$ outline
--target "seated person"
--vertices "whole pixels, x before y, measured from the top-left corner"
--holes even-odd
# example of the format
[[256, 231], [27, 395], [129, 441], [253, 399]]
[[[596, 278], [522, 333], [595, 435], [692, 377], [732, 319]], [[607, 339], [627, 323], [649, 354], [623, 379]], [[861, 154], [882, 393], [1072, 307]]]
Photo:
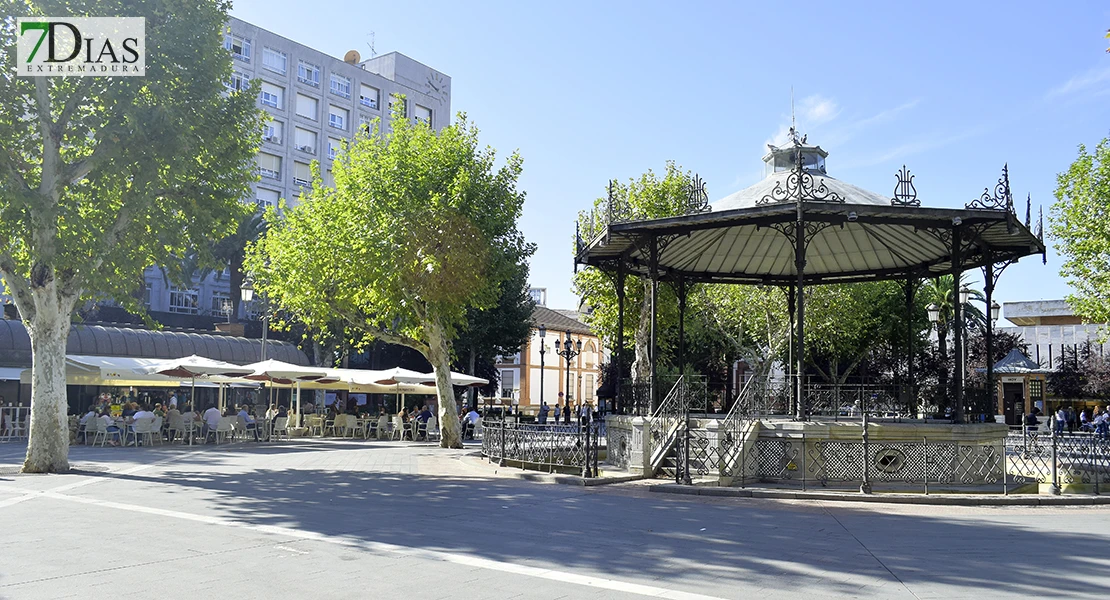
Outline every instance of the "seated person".
[[245, 405], [241, 405], [239, 413], [238, 411], [237, 416], [242, 418], [245, 424], [247, 431], [254, 433], [255, 441], [259, 440], [257, 424], [254, 417], [250, 415]]
[[417, 407], [414, 407], [414, 419], [419, 423], [425, 427], [417, 428], [420, 431], [421, 439], [426, 439], [426, 427], [429, 420], [433, 415], [428, 407], [424, 406], [419, 412], [416, 413]]
[[218, 408], [214, 405], [210, 405], [203, 415], [204, 425], [202, 428], [202, 436], [206, 441], [209, 433], [214, 433], [221, 417], [222, 416]]
[[105, 424], [109, 439], [114, 436], [116, 438], [108, 443], [113, 446], [118, 446], [121, 438], [121, 430], [109, 412], [105, 411], [104, 410], [98, 418]]
[[479, 413], [472, 407], [469, 412], [467, 412], [463, 418], [463, 439], [473, 439], [475, 426], [481, 418]]

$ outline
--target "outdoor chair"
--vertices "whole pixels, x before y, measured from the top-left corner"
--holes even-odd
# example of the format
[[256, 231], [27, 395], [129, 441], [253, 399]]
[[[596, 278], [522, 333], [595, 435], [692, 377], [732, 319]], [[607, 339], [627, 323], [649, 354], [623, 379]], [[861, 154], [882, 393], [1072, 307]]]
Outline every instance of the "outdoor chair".
[[99, 442], [102, 448], [104, 446], [110, 436], [115, 436], [117, 440], [121, 440], [121, 432], [117, 431], [109, 432], [107, 428], [109, 426], [99, 419], [96, 419], [96, 432], [93, 443], [94, 446]]
[[369, 418], [366, 421], [364, 429], [364, 439], [370, 439], [377, 436], [377, 420]]
[[163, 417], [155, 417], [151, 424], [149, 433], [152, 444], [156, 441], [159, 445], [162, 444], [162, 429], [164, 420]]
[[184, 418], [183, 416], [181, 426], [181, 437], [182, 443], [188, 443], [195, 439], [198, 426], [195, 420], [191, 418]]
[[427, 421], [422, 422], [414, 419], [413, 440], [421, 439], [426, 437], [427, 433]]
[[82, 430], [81, 429], [85, 446], [90, 444], [89, 439], [91, 435], [95, 439], [97, 431], [97, 424], [99, 421], [99, 417], [92, 416], [87, 419]]
[[390, 439], [396, 438], [397, 439], [403, 440], [404, 428], [404, 423], [402, 419], [399, 415], [395, 415], [392, 419], [392, 427]]
[[305, 419], [305, 424], [310, 435], [317, 435], [324, 436], [324, 420], [322, 416], [318, 415], [308, 415]]
[[214, 431], [217, 445], [220, 443], [221, 437], [225, 440], [230, 441], [233, 439], [234, 431], [234, 417], [221, 417]]
[[433, 416], [428, 419], [428, 420], [425, 426], [425, 436], [428, 441], [438, 440], [440, 435], [437, 418]]
[[236, 415], [232, 423], [233, 427], [233, 438], [241, 438], [246, 441], [251, 431], [248, 427], [245, 420], [242, 416]]
[[182, 414], [171, 414], [168, 421], [168, 425], [167, 429], [168, 437], [171, 442], [175, 440], [177, 436], [183, 434], [184, 426], [184, 420]]
[[124, 437], [124, 441], [125, 445], [130, 444], [129, 438], [133, 440], [136, 447], [138, 446], [141, 440], [145, 438], [148, 442], [148, 446], [152, 445], [151, 430], [153, 424], [154, 418], [150, 417], [146, 417], [136, 420], [127, 427]]
[[385, 439], [388, 437], [389, 425], [389, 421], [387, 415], [381, 415], [377, 421], [377, 440]]
[[281, 439], [282, 435], [287, 440], [289, 440], [288, 421], [288, 417], [276, 417], [273, 422], [273, 427], [271, 439], [274, 438]]
[[477, 440], [481, 440], [483, 433], [483, 420], [480, 416], [474, 423], [472, 433], [472, 439]]

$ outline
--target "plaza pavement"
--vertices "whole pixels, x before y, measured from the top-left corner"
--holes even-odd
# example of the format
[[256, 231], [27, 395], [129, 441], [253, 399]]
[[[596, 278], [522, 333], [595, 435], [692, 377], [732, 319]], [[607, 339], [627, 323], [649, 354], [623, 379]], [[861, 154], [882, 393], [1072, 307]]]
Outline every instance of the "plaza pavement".
[[525, 482], [462, 452], [409, 443], [313, 440], [214, 447], [72, 448], [71, 461], [80, 473], [48, 476], [14, 475], [24, 449], [18, 444], [0, 444], [0, 598], [549, 598], [907, 598], [1106, 597], [1110, 589], [1110, 507], [968, 507], [880, 505], [651, 494], [642, 482], [586, 487]]

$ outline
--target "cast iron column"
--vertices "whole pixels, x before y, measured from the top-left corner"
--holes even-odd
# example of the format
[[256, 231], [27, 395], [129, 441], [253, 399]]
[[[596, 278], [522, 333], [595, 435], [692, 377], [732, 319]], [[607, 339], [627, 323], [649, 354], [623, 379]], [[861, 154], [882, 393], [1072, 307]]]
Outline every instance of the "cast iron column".
[[650, 327], [650, 389], [651, 415], [658, 408], [657, 391], [657, 345], [657, 303], [658, 281], [658, 250], [657, 239], [653, 236], [651, 240], [650, 259], [651, 290], [650, 297], [651, 310]]
[[804, 394], [804, 363], [805, 347], [804, 324], [805, 320], [804, 311], [804, 274], [806, 263], [805, 255], [806, 251], [803, 206], [803, 199], [799, 196], [797, 202], [797, 217], [795, 229], [795, 264], [797, 275], [797, 323], [796, 370], [797, 409], [796, 418], [800, 420], [807, 419], [808, 409]]
[[686, 311], [687, 289], [685, 279], [679, 279], [678, 286], [679, 319], [678, 364], [678, 372], [680, 376], [684, 374], [685, 360], [684, 316]]
[[618, 299], [618, 313], [617, 340], [615, 357], [616, 357], [614, 402], [616, 411], [620, 415], [622, 409], [627, 410], [622, 404], [621, 398], [623, 367], [624, 335], [624, 311], [625, 289], [625, 271], [624, 262], [620, 261], [618, 269], [616, 290]]
[[906, 308], [907, 356], [907, 378], [905, 384], [906, 401], [910, 402], [915, 396], [914, 350], [913, 319], [916, 287], [914, 278], [908, 278], [906, 281]]
[[962, 229], [960, 223], [956, 221], [953, 225], [952, 234], [952, 266], [953, 282], [952, 297], [956, 306], [955, 315], [955, 330], [954, 340], [955, 366], [953, 379], [955, 387], [955, 398], [954, 423], [965, 423], [964, 406], [964, 372], [966, 368], [964, 352], [963, 332], [965, 328], [963, 307], [960, 301], [960, 295], [962, 268], [961, 243]]
[[986, 328], [985, 340], [986, 346], [986, 391], [988, 399], [992, 408], [999, 412], [997, 405], [997, 391], [994, 386], [993, 353], [993, 335], [992, 300], [995, 278], [994, 270], [993, 253], [987, 249], [986, 254], [987, 263], [984, 267], [984, 280]]
[[790, 383], [789, 390], [789, 399], [788, 414], [797, 414], [798, 398], [796, 395], [797, 388], [793, 383], [794, 361], [794, 353], [796, 326], [796, 294], [794, 285], [790, 284], [787, 291], [788, 299], [788, 317], [789, 325], [788, 346], [788, 358], [786, 366], [786, 375]]

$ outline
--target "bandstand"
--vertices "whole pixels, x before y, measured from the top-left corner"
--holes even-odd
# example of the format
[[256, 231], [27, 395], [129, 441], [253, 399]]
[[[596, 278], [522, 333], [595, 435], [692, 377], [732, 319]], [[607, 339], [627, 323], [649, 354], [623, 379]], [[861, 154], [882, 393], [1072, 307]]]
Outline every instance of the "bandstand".
[[[827, 423], [841, 409], [839, 400], [829, 407], [805, 383], [805, 288], [813, 285], [889, 280], [902, 281], [907, 311], [913, 308], [918, 281], [952, 273], [954, 298], [959, 297], [961, 272], [982, 269], [987, 306], [1002, 270], [1025, 256], [1046, 255], [1040, 215], [1034, 225], [1028, 200], [1023, 220], [1016, 212], [1006, 166], [996, 184], [961, 208], [923, 207], [908, 169], [898, 171], [893, 195], [881, 195], [833, 178], [826, 170], [827, 152], [791, 130], [788, 146], [770, 146], [765, 158], [765, 176], [759, 183], [710, 203], [699, 178], [688, 189], [685, 215], [637, 220], [615, 195], [578, 231], [575, 264], [595, 267], [612, 276], [619, 302], [616, 353], [623, 352], [624, 282], [629, 275], [651, 280], [650, 411], [631, 405], [619, 379], [615, 410], [628, 416], [611, 418], [609, 460], [656, 472], [671, 460], [676, 478], [689, 480], [689, 456], [700, 448], [713, 457], [702, 461], [699, 471], [730, 478], [749, 476], [740, 456], [746, 449], [756, 453], [760, 436], [772, 431], [800, 433], [802, 439], [778, 461], [786, 472], [808, 469], [798, 464], [809, 456], [818, 479], [843, 471], [828, 454], [863, 454], [860, 478], [868, 489], [869, 472], [881, 479], [885, 469], [920, 463], [919, 476], [928, 479], [939, 458], [910, 458], [917, 450], [893, 446], [876, 455], [867, 438], [889, 434], [893, 444], [948, 440], [955, 445], [950, 461], [960, 462], [959, 444], [992, 445], [1005, 435], [1005, 426], [965, 423], [963, 336], [955, 335], [954, 412], [951, 424], [915, 422], [917, 414], [900, 414], [902, 422], [867, 426], [870, 411], [864, 397], [860, 421]], [[787, 294], [791, 320], [794, 364], [790, 366], [789, 388], [772, 397], [769, 387], [742, 390], [724, 419], [691, 423], [687, 397], [692, 382], [680, 382], [664, 390], [656, 374], [656, 297], [661, 281], [672, 285], [679, 296], [679, 365], [684, 362], [685, 297], [688, 284], [703, 283], [780, 286]], [[963, 310], [956, 310], [955, 331], [963, 331]], [[862, 445], [830, 450], [836, 440]], [[992, 324], [987, 320], [988, 356], [992, 341]], [[994, 377], [988, 360], [988, 390]]]

